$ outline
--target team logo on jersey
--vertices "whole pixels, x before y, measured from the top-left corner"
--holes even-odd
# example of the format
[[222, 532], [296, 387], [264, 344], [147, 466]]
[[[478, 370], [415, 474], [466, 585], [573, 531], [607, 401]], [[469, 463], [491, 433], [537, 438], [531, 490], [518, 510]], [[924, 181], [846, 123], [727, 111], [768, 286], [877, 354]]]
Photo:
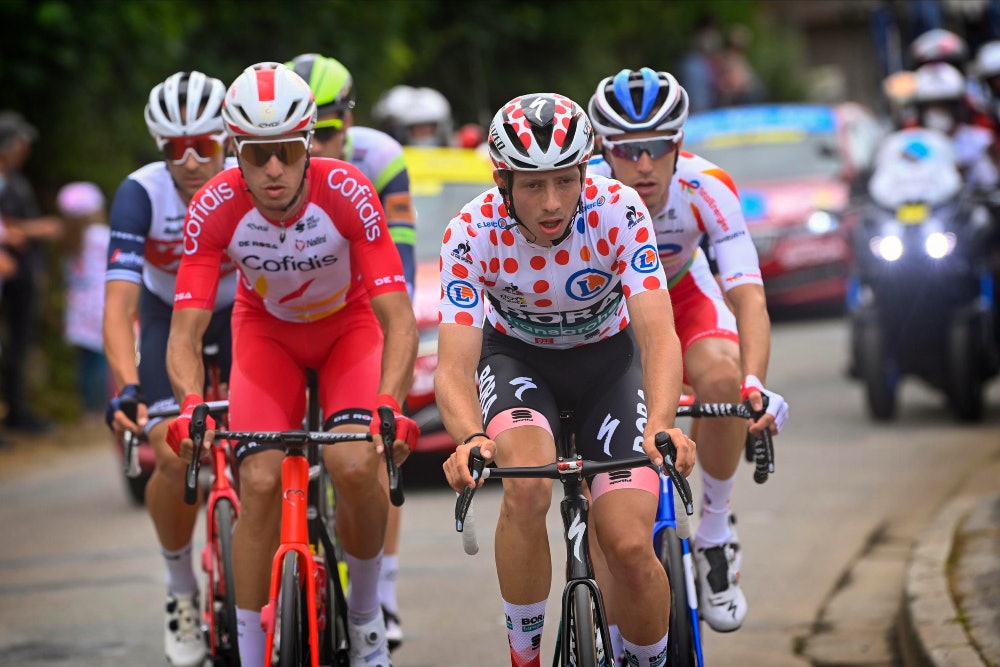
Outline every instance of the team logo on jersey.
[[680, 185], [684, 191], [688, 194], [694, 194], [700, 187], [700, 182], [697, 180], [693, 180], [689, 181], [680, 177], [678, 180]]
[[671, 258], [677, 256], [682, 252], [683, 248], [681, 245], [672, 243], [666, 243], [664, 244], [658, 244], [658, 248], [660, 256], [666, 258]]
[[626, 207], [626, 211], [627, 228], [630, 229], [641, 222], [645, 219], [645, 214], [642, 212], [637, 210], [635, 206], [630, 205]]
[[631, 262], [632, 268], [641, 273], [650, 273], [655, 271], [659, 266], [659, 258], [655, 247], [647, 244], [638, 249], [633, 256]]
[[463, 308], [474, 308], [479, 302], [479, 297], [478, 290], [469, 282], [462, 280], [453, 280], [446, 288], [448, 298], [454, 305]]
[[567, 294], [574, 299], [580, 301], [592, 300], [606, 290], [611, 283], [611, 275], [591, 268], [587, 268], [575, 273], [567, 280], [566, 287]]
[[451, 252], [451, 256], [460, 261], [467, 264], [472, 264], [472, 260], [469, 256], [471, 249], [469, 242], [461, 242]]

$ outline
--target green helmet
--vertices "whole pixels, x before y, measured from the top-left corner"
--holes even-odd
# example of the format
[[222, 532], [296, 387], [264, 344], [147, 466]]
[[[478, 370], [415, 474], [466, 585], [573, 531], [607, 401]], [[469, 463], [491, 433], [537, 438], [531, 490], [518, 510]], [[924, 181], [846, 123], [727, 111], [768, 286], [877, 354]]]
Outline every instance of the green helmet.
[[[355, 105], [355, 96], [352, 76], [345, 66], [335, 59], [312, 53], [300, 55], [286, 65], [293, 70], [308, 83], [313, 93], [318, 109], [318, 116], [322, 119], [324, 115], [353, 109]], [[321, 128], [333, 121], [317, 121], [316, 127]]]

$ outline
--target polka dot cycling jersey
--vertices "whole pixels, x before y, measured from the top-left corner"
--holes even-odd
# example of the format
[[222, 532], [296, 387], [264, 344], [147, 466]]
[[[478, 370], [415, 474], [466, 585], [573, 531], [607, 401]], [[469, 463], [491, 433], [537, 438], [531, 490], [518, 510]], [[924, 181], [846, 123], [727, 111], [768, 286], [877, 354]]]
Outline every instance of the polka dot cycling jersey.
[[226, 170], [207, 183], [194, 197], [185, 221], [184, 254], [178, 274], [174, 308], [207, 308], [213, 298], [219, 264], [224, 253], [234, 261], [241, 273], [236, 301], [267, 312], [278, 319], [294, 322], [307, 322], [329, 317], [351, 303], [391, 291], [407, 291], [401, 261], [387, 230], [385, 215], [371, 182], [355, 167], [339, 160], [312, 158], [304, 192], [308, 202], [284, 224], [268, 219], [255, 207], [239, 169]]
[[[658, 251], [671, 287], [688, 272], [701, 240], [706, 234], [715, 251], [715, 256], [723, 286], [727, 290], [742, 284], [762, 284], [757, 252], [747, 228], [737, 188], [727, 172], [713, 163], [699, 156], [682, 151], [679, 156], [665, 207], [652, 213]], [[610, 165], [602, 158], [594, 158], [588, 166], [588, 173], [611, 174]]]
[[656, 252], [648, 211], [635, 191], [613, 180], [598, 176], [587, 178], [582, 198], [582, 213], [578, 211], [569, 235], [554, 247], [544, 247], [527, 241], [520, 226], [512, 227], [498, 190], [492, 188], [465, 206], [446, 228], [441, 251], [441, 279], [440, 322], [482, 327], [484, 316], [497, 331], [534, 345], [567, 348], [605, 339], [624, 329], [629, 321], [625, 299], [644, 291], [666, 288], [666, 280]]

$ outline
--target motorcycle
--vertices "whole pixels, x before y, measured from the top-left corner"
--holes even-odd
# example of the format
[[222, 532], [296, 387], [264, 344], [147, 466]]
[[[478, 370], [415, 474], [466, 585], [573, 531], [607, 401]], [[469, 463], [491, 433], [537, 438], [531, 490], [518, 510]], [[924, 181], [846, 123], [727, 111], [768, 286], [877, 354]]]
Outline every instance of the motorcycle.
[[953, 415], [960, 421], [978, 421], [983, 413], [983, 386], [1000, 368], [994, 326], [993, 282], [984, 252], [992, 218], [981, 197], [967, 191], [946, 137], [935, 132], [920, 128], [899, 131], [886, 138], [878, 154], [868, 188], [869, 202], [861, 207], [852, 238], [854, 260], [848, 286], [848, 309], [851, 333], [851, 375], [865, 383], [869, 413], [879, 422], [895, 418], [899, 380], [910, 374], [945, 394]]

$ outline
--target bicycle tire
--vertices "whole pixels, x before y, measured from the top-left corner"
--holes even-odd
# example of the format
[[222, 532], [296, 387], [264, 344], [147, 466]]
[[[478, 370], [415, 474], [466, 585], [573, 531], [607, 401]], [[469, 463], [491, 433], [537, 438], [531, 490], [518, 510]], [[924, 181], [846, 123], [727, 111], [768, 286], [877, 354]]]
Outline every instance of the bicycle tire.
[[669, 630], [667, 651], [669, 664], [673, 667], [699, 667], [698, 657], [687, 585], [684, 573], [684, 557], [681, 539], [677, 536], [675, 528], [668, 526], [659, 533], [660, 544], [658, 551], [661, 563], [666, 571], [670, 585], [671, 596]]
[[589, 587], [582, 585], [574, 586], [572, 594], [572, 600], [568, 610], [568, 628], [570, 644], [570, 661], [566, 664], [577, 667], [594, 666], [598, 665], [596, 634], [596, 628], [593, 599]]
[[211, 594], [213, 598], [212, 615], [212, 631], [213, 664], [217, 667], [240, 667], [236, 613], [234, 576], [232, 569], [232, 533], [237, 511], [228, 498], [221, 498], [216, 503], [213, 514], [214, 523], [212, 539], [213, 577]]
[[301, 587], [301, 579], [297, 561], [298, 555], [294, 552], [287, 552], [284, 557], [282, 567], [282, 575], [279, 599], [279, 621], [280, 643], [278, 647], [278, 667], [303, 667], [310, 665], [309, 644], [304, 605], [306, 598]]

